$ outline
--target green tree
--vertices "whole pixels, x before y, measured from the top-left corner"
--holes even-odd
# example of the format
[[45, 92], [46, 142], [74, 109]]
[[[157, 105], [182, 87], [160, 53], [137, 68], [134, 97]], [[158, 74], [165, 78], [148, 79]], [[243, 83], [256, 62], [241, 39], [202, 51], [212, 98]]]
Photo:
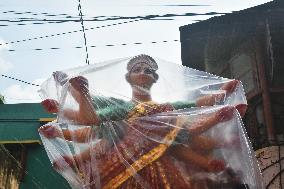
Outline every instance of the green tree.
[[4, 95], [3, 97], [0, 93], [0, 104], [4, 104], [5, 102]]

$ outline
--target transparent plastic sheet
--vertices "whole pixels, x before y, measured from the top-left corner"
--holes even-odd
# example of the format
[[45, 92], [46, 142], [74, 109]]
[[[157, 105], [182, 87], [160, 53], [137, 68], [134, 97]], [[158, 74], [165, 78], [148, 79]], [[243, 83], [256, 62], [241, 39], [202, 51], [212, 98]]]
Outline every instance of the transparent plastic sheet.
[[57, 112], [57, 120], [40, 128], [40, 134], [48, 155], [53, 166], [69, 183], [74, 188], [205, 188], [263, 188], [258, 165], [240, 117], [245, 111], [246, 100], [241, 83], [178, 65], [155, 58], [155, 63], [149, 56], [141, 55], [133, 59], [129, 58], [110, 61], [54, 73], [42, 86], [40, 92], [47, 105], [43, 105], [51, 112]]

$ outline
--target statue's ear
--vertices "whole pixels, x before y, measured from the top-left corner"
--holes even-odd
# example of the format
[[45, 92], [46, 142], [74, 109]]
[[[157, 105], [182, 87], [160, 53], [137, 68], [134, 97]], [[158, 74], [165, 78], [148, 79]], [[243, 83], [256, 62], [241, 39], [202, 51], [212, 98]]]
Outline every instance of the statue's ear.
[[129, 83], [130, 83], [130, 78], [129, 73], [126, 73], [125, 76], [126, 81]]
[[153, 74], [155, 81], [156, 83], [159, 78], [159, 75], [156, 73]]

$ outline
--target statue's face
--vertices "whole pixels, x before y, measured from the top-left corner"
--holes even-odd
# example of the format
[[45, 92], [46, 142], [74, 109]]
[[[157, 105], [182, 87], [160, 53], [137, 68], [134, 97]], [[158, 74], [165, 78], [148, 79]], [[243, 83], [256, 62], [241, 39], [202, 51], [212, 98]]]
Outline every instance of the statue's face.
[[151, 66], [146, 63], [141, 62], [141, 63], [136, 64], [129, 72], [129, 81], [131, 85], [134, 85], [142, 87], [151, 87], [152, 85], [156, 80], [154, 76], [155, 72], [155, 71]]

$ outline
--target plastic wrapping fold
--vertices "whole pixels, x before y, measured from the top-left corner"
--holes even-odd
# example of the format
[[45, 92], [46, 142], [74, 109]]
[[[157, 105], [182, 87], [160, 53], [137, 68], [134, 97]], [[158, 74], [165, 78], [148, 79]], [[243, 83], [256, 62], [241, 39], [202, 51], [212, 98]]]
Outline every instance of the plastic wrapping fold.
[[258, 189], [263, 188], [259, 168], [241, 120], [246, 108], [246, 100], [241, 83], [235, 80], [224, 79], [207, 73], [191, 69], [158, 59], [154, 59], [146, 55], [140, 55], [133, 58], [120, 59], [53, 73], [52, 77], [43, 83], [40, 92], [44, 100], [42, 104], [50, 112], [57, 113], [57, 121], [49, 123], [39, 129], [40, 134], [45, 148], [52, 165], [69, 183], [72, 188], [143, 188], [150, 189], [175, 188], [179, 189], [188, 188], [200, 189], [211, 188], [253, 188]]

